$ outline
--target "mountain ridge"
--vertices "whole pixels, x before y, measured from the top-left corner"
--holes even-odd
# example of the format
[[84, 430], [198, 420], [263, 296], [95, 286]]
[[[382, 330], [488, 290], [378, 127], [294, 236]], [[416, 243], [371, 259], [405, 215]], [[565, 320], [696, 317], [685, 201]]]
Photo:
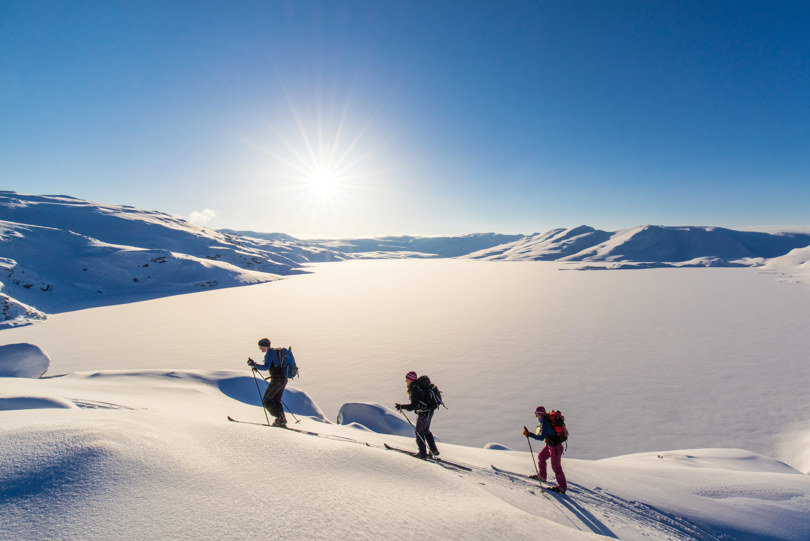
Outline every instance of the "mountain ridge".
[[638, 226], [609, 233], [586, 225], [527, 235], [482, 233], [454, 236], [421, 237], [404, 235], [353, 239], [299, 239], [284, 233], [208, 229], [159, 211], [147, 211], [130, 206], [100, 204], [64, 195], [32, 195], [0, 190], [0, 326], [15, 326], [46, 318], [46, 314], [216, 288], [256, 284], [307, 272], [306, 264], [357, 259], [410, 258], [456, 258], [498, 261], [557, 261], [575, 269], [618, 269], [627, 268], [740, 266], [763, 267], [767, 272], [780, 273], [788, 280], [810, 280], [810, 233], [770, 233], [701, 226]]
[[756, 266], [770, 259], [784, 256], [792, 250], [810, 246], [810, 235], [803, 233], [770, 233], [735, 230], [710, 226], [673, 226], [643, 225], [612, 232], [601, 231], [585, 226], [569, 229], [557, 229], [541, 234], [529, 236], [518, 241], [466, 255], [469, 259], [524, 261], [550, 261], [600, 263], [607, 267], [618, 262], [628, 265], [643, 264], [650, 266]]

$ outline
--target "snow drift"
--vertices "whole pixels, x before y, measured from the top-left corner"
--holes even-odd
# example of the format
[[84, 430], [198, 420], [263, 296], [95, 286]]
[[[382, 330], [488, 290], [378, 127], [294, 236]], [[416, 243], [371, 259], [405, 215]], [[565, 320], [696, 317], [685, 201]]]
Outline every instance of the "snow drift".
[[15, 377], [38, 378], [42, 376], [47, 370], [50, 364], [50, 360], [47, 354], [39, 347], [33, 344], [25, 343], [19, 343], [15, 344], [9, 344], [0, 346], [0, 377]]
[[393, 434], [403, 436], [410, 436], [413, 432], [413, 428], [400, 416], [385, 407], [378, 404], [360, 403], [346, 403], [340, 407], [337, 419], [338, 424], [350, 425], [383, 434]]

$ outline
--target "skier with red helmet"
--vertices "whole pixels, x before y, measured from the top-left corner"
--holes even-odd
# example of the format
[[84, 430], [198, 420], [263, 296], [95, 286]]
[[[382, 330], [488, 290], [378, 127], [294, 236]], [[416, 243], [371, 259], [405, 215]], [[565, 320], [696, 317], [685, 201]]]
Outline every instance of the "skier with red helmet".
[[550, 457], [551, 463], [551, 467], [556, 477], [557, 485], [549, 490], [565, 494], [567, 487], [566, 479], [561, 464], [561, 459], [563, 452], [563, 445], [549, 419], [546, 410], [543, 406], [538, 406], [534, 412], [539, 422], [535, 434], [532, 434], [524, 425], [523, 430], [523, 435], [528, 438], [544, 441], [545, 445], [538, 455], [538, 465], [539, 467], [538, 476], [540, 480], [546, 481], [547, 477], [547, 462]]

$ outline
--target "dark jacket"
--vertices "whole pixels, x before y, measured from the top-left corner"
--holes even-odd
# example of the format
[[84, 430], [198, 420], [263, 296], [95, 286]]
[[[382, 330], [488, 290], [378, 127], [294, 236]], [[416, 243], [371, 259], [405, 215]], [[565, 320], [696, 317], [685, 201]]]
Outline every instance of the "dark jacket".
[[428, 376], [425, 375], [421, 376], [409, 386], [410, 404], [402, 404], [401, 409], [411, 411], [415, 411], [419, 414], [425, 414], [430, 411], [427, 406], [427, 394], [431, 386], [431, 382]]

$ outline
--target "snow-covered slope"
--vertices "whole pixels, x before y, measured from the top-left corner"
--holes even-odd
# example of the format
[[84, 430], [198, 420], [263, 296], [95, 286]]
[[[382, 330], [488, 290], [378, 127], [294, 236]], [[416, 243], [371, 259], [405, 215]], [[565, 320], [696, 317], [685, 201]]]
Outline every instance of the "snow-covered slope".
[[24, 322], [28, 319], [42, 317], [41, 311], [54, 312], [209, 288], [226, 287], [270, 281], [285, 275], [303, 272], [302, 265], [309, 262], [342, 259], [342, 255], [317, 247], [303, 247], [283, 242], [242, 238], [223, 234], [162, 213], [135, 209], [131, 207], [103, 205], [64, 196], [42, 196], [0, 192], [0, 278], [6, 322]]
[[676, 263], [700, 260], [710, 260], [719, 265], [728, 265], [747, 260], [771, 258], [781, 256], [795, 248], [810, 245], [810, 234], [775, 234], [739, 231], [714, 227], [679, 227], [641, 226], [616, 232], [610, 239], [598, 245], [563, 259], [567, 261], [602, 261], [613, 262], [618, 261], [659, 263], [670, 262]]
[[[469, 471], [418, 460], [383, 448], [383, 442], [413, 449], [413, 439], [329, 423], [303, 389], [289, 388], [284, 400], [301, 421], [297, 426], [321, 436], [226, 421], [227, 414], [251, 422], [265, 422], [254, 380], [243, 371], [161, 371], [82, 372], [47, 379], [0, 378], [0, 523], [6, 539], [411, 539], [734, 539], [807, 539], [810, 535], [810, 478], [766, 457], [741, 450], [706, 449], [653, 452], [595, 461], [563, 459], [570, 489], [565, 497], [540, 491], [536, 483], [520, 475], [534, 472], [529, 451], [508, 451], [439, 444], [443, 458], [469, 467]], [[364, 410], [370, 424], [385, 424], [368, 416], [374, 408]], [[491, 464], [518, 475], [496, 473]]]
[[527, 237], [515, 242], [470, 254], [466, 258], [493, 260], [556, 260], [570, 262], [583, 262], [613, 268], [626, 268], [674, 266], [737, 266], [760, 265], [767, 259], [783, 256], [792, 250], [810, 245], [810, 235], [803, 233], [769, 233], [741, 231], [715, 227], [671, 227], [646, 225], [630, 228], [611, 233], [584, 226], [568, 230], [556, 229], [543, 234]]
[[810, 246], [803, 248], [798, 248], [791, 251], [786, 255], [769, 260], [763, 267], [767, 272], [776, 273], [784, 277], [782, 279], [810, 283]]
[[586, 249], [599, 244], [609, 239], [611, 234], [585, 225], [571, 229], [554, 229], [542, 234], [528, 236], [514, 242], [476, 252], [466, 257], [473, 259], [498, 260], [529, 260], [552, 261], [581, 252]]

